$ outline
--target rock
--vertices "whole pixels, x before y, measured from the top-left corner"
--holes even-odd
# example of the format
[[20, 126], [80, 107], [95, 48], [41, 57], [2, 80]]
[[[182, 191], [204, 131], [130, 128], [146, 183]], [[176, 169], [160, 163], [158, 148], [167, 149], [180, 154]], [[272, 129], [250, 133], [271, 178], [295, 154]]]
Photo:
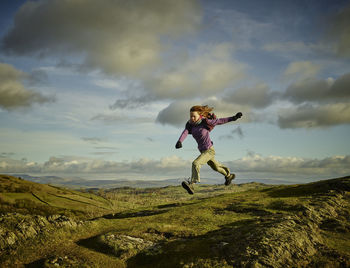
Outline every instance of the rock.
[[44, 267], [78, 267], [89, 268], [90, 266], [86, 264], [82, 263], [77, 259], [75, 257], [71, 257], [65, 256], [64, 257], [60, 256], [53, 256], [51, 257], [50, 257], [44, 261]]
[[159, 250], [159, 249], [155, 243], [139, 238], [126, 235], [109, 234], [107, 235], [103, 235], [99, 237], [100, 243], [105, 245], [110, 249], [111, 253], [120, 258], [123, 259], [129, 258], [137, 254], [142, 251], [142, 252], [149, 251], [145, 254], [152, 254], [152, 252]]
[[54, 222], [62, 216], [60, 215], [51, 215], [47, 217], [47, 220], [52, 223]]
[[[73, 228], [77, 227], [78, 223], [72, 219], [64, 215], [53, 215], [46, 217], [38, 215], [24, 215], [17, 213], [6, 213], [1, 215], [0, 228], [0, 250], [2, 250], [10, 248], [14, 248], [15, 244], [22, 241], [36, 237], [39, 233], [43, 233], [48, 231], [52, 231], [52, 227], [56, 228], [60, 228], [64, 227]], [[85, 223], [80, 221], [79, 226]]]
[[7, 245], [11, 246], [15, 244], [17, 240], [17, 239], [16, 235], [12, 232], [7, 232], [5, 236], [5, 241], [7, 244]]
[[254, 267], [273, 267], [296, 266], [302, 261], [313, 255], [317, 252], [317, 247], [321, 242], [321, 238], [318, 232], [316, 232], [317, 225], [302, 225], [295, 223], [301, 220], [294, 217], [286, 216], [270, 217], [269, 220], [263, 222], [258, 226], [252, 225], [250, 231], [247, 232], [247, 226], [240, 227], [242, 230], [236, 229], [234, 233], [241, 233], [240, 237], [235, 237], [232, 239], [237, 240], [241, 243], [238, 247], [234, 246], [225, 245], [222, 249], [231, 260], [233, 266]]
[[37, 232], [34, 227], [34, 223], [32, 222], [22, 222], [17, 225], [17, 229], [18, 229], [25, 239], [30, 238], [31, 238], [37, 235]]
[[68, 216], [62, 215], [50, 215], [52, 216], [48, 216], [47, 220], [51, 223], [58, 227], [62, 227], [66, 226], [71, 227], [76, 227], [78, 225], [73, 219], [66, 217]]
[[35, 221], [39, 227], [40, 226], [42, 228], [48, 225], [49, 223], [47, 219], [45, 219], [47, 218], [39, 215], [35, 215], [37, 216], [34, 216]]

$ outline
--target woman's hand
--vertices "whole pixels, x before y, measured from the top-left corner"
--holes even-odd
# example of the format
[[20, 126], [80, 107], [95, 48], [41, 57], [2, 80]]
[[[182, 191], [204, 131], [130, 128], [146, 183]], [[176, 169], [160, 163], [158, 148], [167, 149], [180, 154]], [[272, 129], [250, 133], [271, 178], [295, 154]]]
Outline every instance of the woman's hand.
[[233, 121], [235, 121], [240, 118], [242, 117], [242, 113], [240, 112], [239, 112], [231, 118], [233, 118]]
[[181, 141], [178, 141], [175, 146], [176, 149], [182, 148], [182, 144]]

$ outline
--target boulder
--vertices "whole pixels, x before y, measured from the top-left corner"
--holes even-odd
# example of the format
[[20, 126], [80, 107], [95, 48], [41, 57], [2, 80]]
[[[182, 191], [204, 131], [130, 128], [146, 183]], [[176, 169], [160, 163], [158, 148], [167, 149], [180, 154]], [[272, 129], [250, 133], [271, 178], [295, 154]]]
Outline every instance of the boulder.
[[143, 238], [139, 238], [126, 235], [111, 234], [107, 234], [99, 237], [99, 242], [103, 244], [109, 248], [110, 253], [122, 259], [126, 259], [131, 257], [143, 251], [151, 251], [157, 248], [157, 244], [156, 244], [151, 241], [144, 240]]

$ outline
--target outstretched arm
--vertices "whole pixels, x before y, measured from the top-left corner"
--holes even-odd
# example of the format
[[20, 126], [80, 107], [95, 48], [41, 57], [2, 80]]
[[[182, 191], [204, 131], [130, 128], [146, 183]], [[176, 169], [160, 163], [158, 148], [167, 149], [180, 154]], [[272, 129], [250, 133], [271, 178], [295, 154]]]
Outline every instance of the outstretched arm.
[[175, 146], [176, 149], [182, 148], [182, 142], [184, 141], [188, 134], [188, 130], [186, 128], [182, 133], [180, 137]]
[[232, 121], [236, 121], [238, 119], [242, 117], [242, 113], [240, 112], [235, 115], [231, 117], [223, 118], [213, 119], [211, 120], [207, 119], [208, 123], [214, 126], [224, 124]]

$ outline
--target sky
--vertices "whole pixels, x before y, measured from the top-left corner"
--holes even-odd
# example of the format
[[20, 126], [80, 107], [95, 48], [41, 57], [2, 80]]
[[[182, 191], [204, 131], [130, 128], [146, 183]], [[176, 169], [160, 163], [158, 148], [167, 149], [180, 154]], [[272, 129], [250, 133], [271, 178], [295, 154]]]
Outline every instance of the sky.
[[[229, 167], [241, 181], [267, 180], [299, 183], [350, 175], [350, 2], [339, 0], [330, 1], [310, 0], [285, 1], [191, 0], [83, 0], [38, 0], [34, 1], [2, 0], [0, 7], [0, 173], [24, 173], [37, 176], [48, 175], [94, 179], [162, 180], [190, 177], [191, 163], [199, 154], [195, 140], [190, 136], [184, 141], [182, 149], [176, 150], [175, 145], [189, 117], [189, 108], [194, 105], [210, 105], [218, 117], [228, 117], [242, 111], [243, 117], [237, 121], [218, 126], [210, 133], [216, 152], [216, 159]], [[201, 173], [203, 178], [222, 178], [204, 165]]]

